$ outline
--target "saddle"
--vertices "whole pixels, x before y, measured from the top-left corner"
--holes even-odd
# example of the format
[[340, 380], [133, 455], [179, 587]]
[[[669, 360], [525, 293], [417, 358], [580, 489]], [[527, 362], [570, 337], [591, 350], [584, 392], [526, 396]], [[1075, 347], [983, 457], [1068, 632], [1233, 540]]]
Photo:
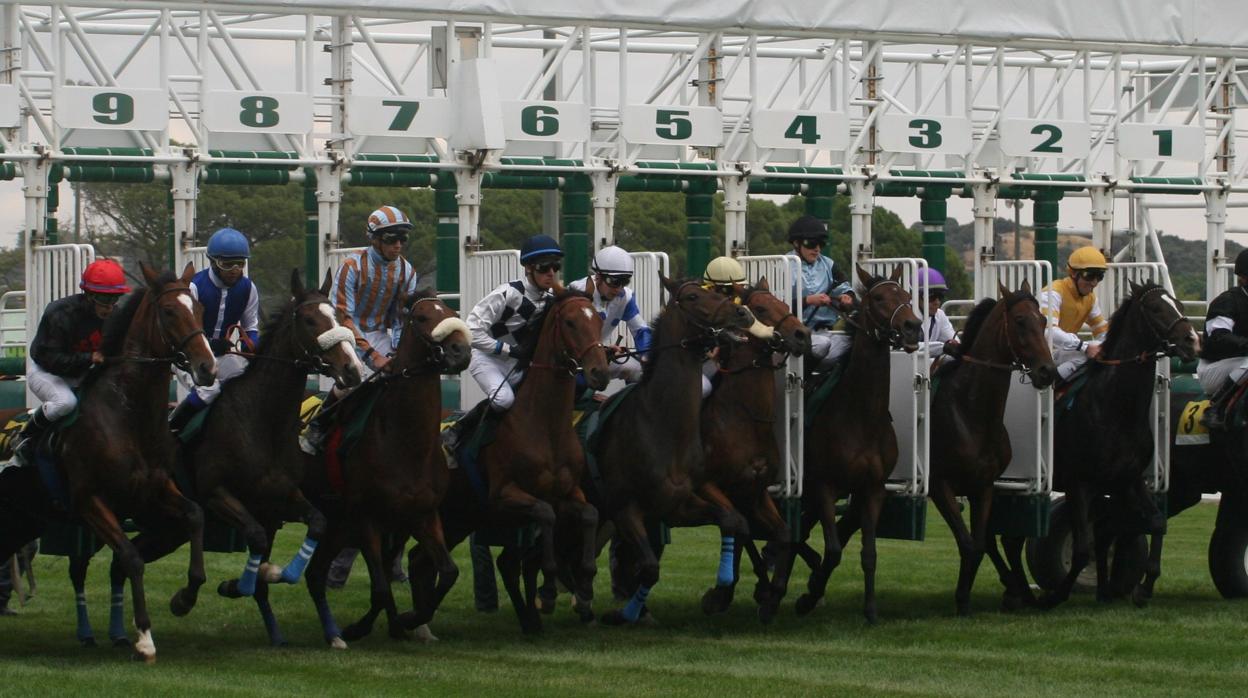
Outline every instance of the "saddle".
[[358, 443], [385, 385], [378, 383], [354, 392], [341, 399], [333, 413], [320, 418], [319, 413], [324, 397], [318, 394], [305, 399], [300, 409], [300, 417], [305, 425], [316, 419], [325, 419], [328, 423], [321, 426], [325, 434], [324, 449], [327, 482], [333, 491], [340, 493], [345, 486], [345, 467], [346, 455]]

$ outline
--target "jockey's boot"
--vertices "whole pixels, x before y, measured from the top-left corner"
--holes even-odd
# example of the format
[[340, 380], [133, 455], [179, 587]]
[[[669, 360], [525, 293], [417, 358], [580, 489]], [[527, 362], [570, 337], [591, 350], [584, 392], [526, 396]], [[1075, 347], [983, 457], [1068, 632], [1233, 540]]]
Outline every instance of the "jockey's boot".
[[35, 409], [15, 439], [14, 455], [18, 462], [24, 465], [31, 465], [34, 461], [35, 449], [41, 437], [53, 423], [44, 414], [43, 409]]
[[168, 424], [170, 431], [176, 435], [182, 431], [193, 417], [201, 411], [206, 406], [196, 393], [192, 392], [191, 394], [174, 408], [170, 415]]
[[455, 459], [456, 451], [461, 444], [464, 436], [472, 434], [476, 429], [489, 404], [489, 400], [482, 400], [456, 422], [441, 432], [442, 443], [448, 460], [448, 466], [454, 469], [458, 465]]
[[309, 422], [298, 438], [301, 450], [310, 455], [317, 455], [321, 451], [328, 427], [330, 418], [327, 414], [328, 409], [338, 401], [334, 391], [330, 391], [327, 395], [316, 415]]
[[1201, 425], [1211, 431], [1227, 429], [1226, 418], [1226, 408], [1230, 400], [1236, 391], [1237, 382], [1228, 378], [1218, 390], [1210, 398], [1210, 405], [1205, 411], [1200, 421]]

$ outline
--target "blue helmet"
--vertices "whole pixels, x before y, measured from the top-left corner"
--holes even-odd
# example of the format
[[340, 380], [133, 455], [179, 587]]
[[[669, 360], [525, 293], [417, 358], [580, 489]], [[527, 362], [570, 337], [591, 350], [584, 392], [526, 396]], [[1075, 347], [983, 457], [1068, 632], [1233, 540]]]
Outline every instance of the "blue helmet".
[[557, 241], [549, 235], [540, 234], [529, 238], [522, 244], [520, 258], [521, 264], [527, 264], [531, 261], [541, 257], [552, 256], [558, 258], [563, 258], [563, 252]]
[[226, 227], [218, 230], [210, 237], [207, 246], [207, 255], [212, 258], [249, 258], [250, 253], [248, 240], [245, 235], [235, 229]]

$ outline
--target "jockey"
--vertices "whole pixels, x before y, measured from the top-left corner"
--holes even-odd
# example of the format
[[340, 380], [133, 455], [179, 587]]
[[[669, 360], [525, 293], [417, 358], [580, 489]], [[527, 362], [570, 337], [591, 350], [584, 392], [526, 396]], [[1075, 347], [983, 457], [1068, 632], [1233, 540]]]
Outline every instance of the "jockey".
[[50, 303], [45, 309], [29, 351], [31, 361], [27, 379], [28, 386], [42, 404], [34, 410], [17, 438], [15, 453], [19, 460], [28, 464], [32, 462], [33, 450], [40, 436], [56, 421], [72, 413], [78, 404], [74, 389], [80, 384], [92, 366], [102, 364], [105, 359], [100, 351], [104, 321], [124, 294], [129, 292], [121, 266], [113, 260], [103, 259], [91, 263], [82, 273], [80, 287], [83, 292]]
[[443, 439], [447, 452], [453, 455], [465, 430], [474, 428], [487, 404], [493, 412], [503, 412], [511, 407], [515, 398], [513, 387], [522, 378], [523, 372], [519, 365], [533, 358], [525, 354], [525, 343], [531, 333], [537, 331], [544, 310], [553, 297], [552, 288], [557, 284], [563, 253], [557, 241], [548, 235], [540, 234], [529, 238], [522, 244], [520, 260], [524, 268], [524, 277], [502, 284], [478, 301], [466, 318], [472, 347], [469, 371], [487, 397], [452, 426], [443, 431]]
[[[372, 212], [366, 223], [371, 246], [361, 252], [345, 258], [333, 278], [329, 299], [346, 317], [344, 324], [355, 336], [357, 350], [364, 364], [366, 377], [384, 369], [390, 361], [390, 355], [398, 344], [402, 323], [400, 304], [402, 297], [416, 293], [417, 276], [411, 264], [400, 255], [413, 225], [397, 207], [386, 205]], [[313, 453], [318, 450], [322, 436], [320, 419], [313, 419], [301, 439], [303, 450]], [[325, 414], [326, 410], [346, 393], [336, 387], [329, 392], [318, 414]]]
[[[1057, 280], [1041, 291], [1038, 298], [1040, 308], [1047, 321], [1046, 336], [1053, 349], [1053, 359], [1057, 364], [1060, 378], [1065, 381], [1080, 367], [1100, 354], [1102, 341], [1108, 329], [1108, 323], [1102, 314], [1094, 290], [1107, 272], [1107, 260], [1096, 247], [1090, 245], [1074, 250], [1068, 259], [1067, 278]], [[1084, 341], [1076, 333], [1087, 325], [1093, 336], [1092, 341]]]
[[1211, 396], [1210, 404], [1200, 422], [1209, 429], [1225, 429], [1225, 407], [1232, 397], [1239, 382], [1248, 370], [1248, 250], [1243, 250], [1237, 255], [1234, 269], [1238, 285], [1220, 294], [1210, 303], [1206, 319], [1206, 338], [1197, 372], [1198, 378], [1206, 394]]
[[641, 379], [642, 365], [636, 356], [628, 357], [623, 363], [612, 360], [620, 350], [618, 343], [612, 343], [612, 336], [622, 321], [631, 332], [637, 352], [644, 354], [651, 347], [652, 333], [637, 304], [633, 289], [629, 287], [634, 271], [633, 258], [618, 246], [607, 246], [595, 253], [591, 267], [592, 275], [572, 282], [568, 288], [580, 291], [587, 291], [592, 280], [593, 304], [604, 320], [602, 341], [607, 351], [611, 378], [621, 378], [627, 383], [635, 383]]
[[[729, 256], [721, 256], [714, 259], [708, 264], [703, 276], [703, 286], [726, 297], [739, 298], [744, 291], [747, 281], [744, 269], [738, 260]], [[719, 368], [716, 347], [702, 365], [702, 399], [707, 398], [713, 390], [714, 384], [712, 380]]]
[[250, 255], [249, 242], [244, 234], [229, 227], [217, 230], [210, 238], [207, 245], [209, 267], [196, 273], [190, 284], [190, 293], [203, 307], [203, 329], [217, 361], [217, 377], [210, 386], [197, 386], [189, 373], [177, 370], [178, 380], [188, 389], [188, 395], [170, 415], [170, 429], [176, 432], [181, 430], [195, 414], [218, 399], [224, 383], [242, 374], [249, 364], [248, 358], [232, 352], [233, 345], [228, 336], [235, 327], [239, 328], [253, 347], [258, 342], [260, 301], [258, 288], [244, 273]]
[[[922, 327], [923, 340], [927, 343], [929, 357], [936, 358], [955, 351], [958, 344], [955, 331], [950, 320], [941, 308], [947, 292], [947, 286], [943, 275], [936, 269], [926, 266], [923, 270], [928, 290], [928, 320]], [[920, 279], [920, 288], [924, 284]]]
[[833, 329], [843, 312], [853, 310], [855, 299], [852, 286], [845, 275], [838, 269], [832, 259], [821, 253], [828, 236], [826, 226], [814, 216], [802, 216], [789, 227], [788, 239], [794, 249], [789, 253], [800, 258], [802, 262], [802, 321], [812, 332], [811, 356], [817, 360], [817, 370], [825, 370], [850, 351], [853, 338], [844, 334], [834, 334]]

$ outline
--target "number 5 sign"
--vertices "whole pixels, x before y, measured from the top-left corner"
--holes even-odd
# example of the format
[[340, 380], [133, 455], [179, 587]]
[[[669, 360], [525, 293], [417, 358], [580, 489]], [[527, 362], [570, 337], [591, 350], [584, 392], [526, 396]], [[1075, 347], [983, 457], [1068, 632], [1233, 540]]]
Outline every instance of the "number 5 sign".
[[216, 91], [207, 93], [206, 102], [201, 107], [203, 123], [212, 132], [303, 134], [311, 132], [313, 125], [313, 105], [309, 95], [302, 93], [267, 93], [259, 91]]
[[158, 131], [164, 129], [168, 121], [168, 104], [166, 94], [160, 89], [140, 89], [109, 87], [78, 87], [62, 87], [58, 93], [54, 115], [55, 122], [65, 129], [120, 129], [132, 131]]
[[722, 115], [715, 107], [694, 107], [674, 105], [663, 106], [655, 105], [632, 105], [626, 107], [622, 116], [621, 134], [625, 140], [631, 143], [718, 147], [722, 141]]

